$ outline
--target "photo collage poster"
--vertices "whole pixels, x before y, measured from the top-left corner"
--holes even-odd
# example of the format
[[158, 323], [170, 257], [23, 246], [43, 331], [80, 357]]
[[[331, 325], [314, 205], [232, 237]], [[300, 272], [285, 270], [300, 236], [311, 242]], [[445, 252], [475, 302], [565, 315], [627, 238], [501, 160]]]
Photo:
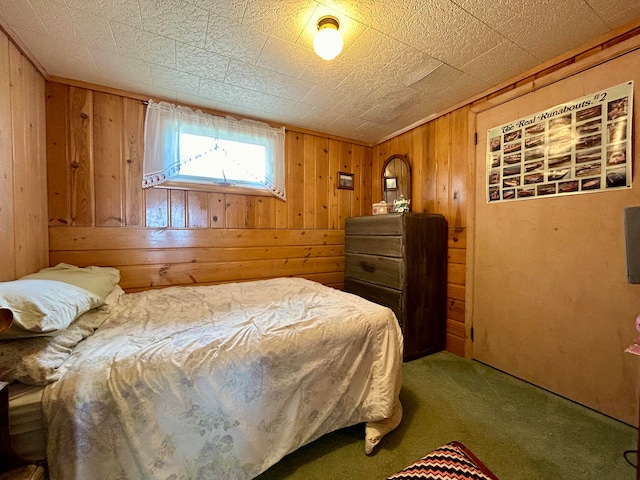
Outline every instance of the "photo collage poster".
[[632, 177], [632, 137], [633, 81], [610, 88], [488, 130], [487, 147], [487, 199], [488, 203], [553, 196], [584, 193], [631, 187]]

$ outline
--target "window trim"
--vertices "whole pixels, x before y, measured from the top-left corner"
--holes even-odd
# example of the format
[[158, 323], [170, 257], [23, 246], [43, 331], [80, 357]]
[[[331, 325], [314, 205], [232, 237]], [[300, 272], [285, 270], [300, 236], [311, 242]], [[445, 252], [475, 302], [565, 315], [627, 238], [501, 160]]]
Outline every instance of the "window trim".
[[152, 188], [192, 191], [198, 191], [212, 193], [237, 194], [241, 195], [264, 196], [269, 197], [273, 196], [272, 192], [268, 189], [264, 188], [249, 188], [245, 186], [241, 186], [236, 184], [232, 185], [224, 185], [215, 183], [191, 182], [169, 180], [161, 184], [156, 185]]

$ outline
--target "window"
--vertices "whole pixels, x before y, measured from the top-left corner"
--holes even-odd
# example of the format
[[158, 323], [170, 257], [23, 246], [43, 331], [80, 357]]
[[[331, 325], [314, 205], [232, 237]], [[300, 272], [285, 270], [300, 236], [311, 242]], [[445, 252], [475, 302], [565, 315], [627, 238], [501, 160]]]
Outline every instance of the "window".
[[258, 144], [231, 140], [219, 139], [209, 136], [186, 133], [180, 133], [180, 155], [181, 161], [179, 171], [175, 178], [176, 180], [185, 179], [226, 184], [231, 183], [249, 186], [256, 183], [261, 189], [266, 179], [266, 146]]
[[143, 188], [159, 185], [167, 181], [178, 182], [201, 183], [266, 190], [281, 199], [286, 200], [284, 185], [284, 128], [274, 128], [261, 122], [219, 117], [162, 102], [156, 103], [149, 101], [145, 123], [145, 142]]

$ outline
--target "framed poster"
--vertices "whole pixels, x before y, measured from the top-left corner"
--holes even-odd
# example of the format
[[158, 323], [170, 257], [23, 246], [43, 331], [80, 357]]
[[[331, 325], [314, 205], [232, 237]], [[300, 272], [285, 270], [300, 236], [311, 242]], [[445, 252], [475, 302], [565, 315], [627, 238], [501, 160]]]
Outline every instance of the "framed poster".
[[488, 203], [553, 196], [605, 191], [618, 188], [631, 188], [632, 144], [633, 81], [626, 83], [600, 91], [488, 130], [487, 143], [487, 199]]

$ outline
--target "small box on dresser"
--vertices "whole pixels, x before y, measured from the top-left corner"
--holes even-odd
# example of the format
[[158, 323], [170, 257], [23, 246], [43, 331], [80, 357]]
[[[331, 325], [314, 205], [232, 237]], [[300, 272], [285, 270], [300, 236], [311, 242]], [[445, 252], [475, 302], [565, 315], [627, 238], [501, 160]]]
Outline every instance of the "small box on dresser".
[[411, 213], [392, 213], [383, 215], [352, 217], [346, 219], [345, 230], [345, 291], [356, 294], [374, 302], [387, 306], [393, 310], [400, 324], [404, 337], [404, 360], [415, 359], [444, 349], [446, 338], [446, 295], [447, 229], [446, 219], [441, 214]]

